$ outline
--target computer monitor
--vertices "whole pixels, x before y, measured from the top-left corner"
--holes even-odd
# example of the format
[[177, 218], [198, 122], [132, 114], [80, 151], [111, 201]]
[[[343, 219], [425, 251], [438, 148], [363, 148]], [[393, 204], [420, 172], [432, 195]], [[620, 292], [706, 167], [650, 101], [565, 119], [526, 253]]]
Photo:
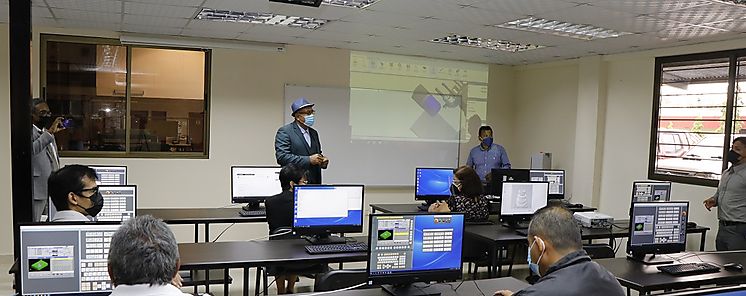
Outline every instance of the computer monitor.
[[501, 196], [502, 192], [502, 184], [505, 182], [530, 182], [530, 171], [527, 169], [491, 169], [491, 180], [490, 182], [491, 194], [497, 196]]
[[294, 187], [293, 231], [300, 235], [310, 235], [307, 239], [314, 244], [345, 243], [345, 238], [329, 237], [330, 233], [362, 233], [364, 198], [364, 185], [299, 185]]
[[109, 247], [112, 235], [119, 227], [119, 223], [92, 223], [35, 224], [20, 226], [20, 260], [21, 294], [26, 295], [42, 294], [47, 295], [61, 295], [65, 294], [84, 295], [109, 295], [112, 290], [112, 285], [107, 272]]
[[258, 209], [260, 203], [269, 197], [273, 196], [282, 192], [281, 185], [279, 179], [279, 174], [282, 167], [276, 166], [231, 166], [231, 183], [232, 203], [249, 203], [248, 209]]
[[504, 182], [502, 186], [500, 219], [505, 222], [512, 225], [522, 221], [528, 221], [536, 211], [548, 205], [548, 199], [549, 183], [545, 182]]
[[671, 263], [671, 260], [662, 260], [654, 255], [663, 254], [681, 252], [685, 250], [686, 242], [686, 226], [688, 219], [688, 211], [689, 203], [685, 201], [671, 201], [669, 202], [643, 202], [633, 203], [630, 218], [630, 232], [627, 246], [628, 258], [650, 264], [660, 264]]
[[564, 170], [530, 170], [530, 181], [535, 182], [549, 182], [549, 199], [565, 199], [565, 181], [566, 179]]
[[670, 195], [672, 186], [671, 182], [651, 181], [633, 181], [632, 198], [632, 202], [652, 202], [669, 201], [671, 197]]
[[746, 284], [742, 284], [737, 286], [715, 287], [675, 292], [661, 294], [659, 295], [676, 296], [702, 296], [706, 295], [711, 296], [741, 296], [746, 295]]
[[428, 288], [411, 286], [415, 282], [452, 281], [460, 279], [462, 275], [462, 250], [463, 246], [464, 218], [463, 214], [457, 213], [438, 214], [434, 213], [423, 213], [403, 214], [389, 213], [387, 214], [371, 214], [369, 219], [369, 254], [367, 271], [369, 285], [385, 285], [381, 287], [391, 295], [431, 295], [439, 293], [428, 292]]
[[450, 190], [453, 179], [454, 169], [452, 168], [415, 168], [415, 200], [430, 201], [434, 201], [447, 199], [452, 195]]
[[96, 183], [99, 185], [127, 185], [127, 166], [93, 165], [88, 166], [93, 169], [96, 173], [98, 179]]
[[[93, 218], [93, 221], [104, 221], [121, 222], [136, 216], [137, 206], [137, 185], [111, 185], [107, 186], [103, 185], [98, 185], [99, 191], [103, 197], [104, 201], [104, 206], [97, 216]], [[49, 197], [49, 220], [52, 221], [58, 211]]]

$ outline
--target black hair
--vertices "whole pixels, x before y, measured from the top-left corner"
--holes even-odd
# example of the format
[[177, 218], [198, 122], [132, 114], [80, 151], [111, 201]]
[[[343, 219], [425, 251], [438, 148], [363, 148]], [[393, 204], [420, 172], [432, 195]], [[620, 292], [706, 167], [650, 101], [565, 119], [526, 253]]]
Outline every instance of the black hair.
[[551, 242], [555, 249], [561, 251], [575, 251], [582, 248], [581, 232], [573, 216], [573, 213], [565, 207], [557, 205], [550, 205], [537, 210], [534, 214], [529, 226], [528, 232], [529, 236], [538, 236], [545, 240]]
[[84, 189], [83, 178], [87, 177], [93, 181], [97, 180], [96, 172], [88, 166], [80, 165], [68, 165], [50, 174], [48, 181], [48, 193], [51, 198], [54, 205], [58, 211], [69, 210], [67, 198], [69, 193], [76, 193], [76, 194]]
[[33, 98], [32, 100], [31, 107], [31, 111], [32, 113], [36, 111], [36, 106], [43, 103], [47, 103], [46, 102], [44, 99], [38, 98]]
[[483, 186], [479, 177], [475, 170], [473, 168], [466, 166], [462, 166], [454, 170], [454, 176], [458, 178], [461, 182], [461, 187], [460, 192], [462, 196], [470, 198], [476, 198], [482, 196], [483, 192]]
[[481, 136], [482, 132], [487, 131], [492, 131], [492, 128], [488, 125], [484, 125], [486, 126], [482, 126], [479, 128], [478, 135]]
[[280, 170], [279, 178], [283, 192], [284, 191], [290, 190], [291, 186], [290, 183], [291, 181], [296, 184], [299, 184], [301, 179], [306, 175], [306, 171], [302, 168], [297, 165], [293, 164], [289, 164], [285, 166]]
[[733, 140], [733, 143], [738, 142], [739, 142], [744, 145], [746, 145], [746, 137], [738, 137]]

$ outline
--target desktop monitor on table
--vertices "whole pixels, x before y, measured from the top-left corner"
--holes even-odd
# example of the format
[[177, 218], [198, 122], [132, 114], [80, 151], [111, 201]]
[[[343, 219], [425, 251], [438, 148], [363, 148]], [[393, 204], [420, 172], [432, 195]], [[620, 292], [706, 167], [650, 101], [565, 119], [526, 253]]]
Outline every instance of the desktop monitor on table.
[[[136, 216], [137, 206], [137, 185], [99, 185], [98, 189], [104, 200], [104, 206], [97, 216], [92, 219], [94, 221], [104, 221], [121, 222]], [[49, 201], [49, 221], [53, 220], [58, 211], [54, 205], [50, 196]]]
[[655, 254], [663, 254], [684, 252], [686, 244], [686, 225], [688, 221], [688, 209], [689, 205], [687, 201], [672, 201], [668, 202], [643, 202], [633, 203], [630, 218], [630, 232], [627, 245], [628, 259], [640, 261], [647, 264], [661, 264], [672, 263], [672, 260], [656, 258]]
[[565, 199], [565, 190], [566, 178], [564, 170], [535, 170], [531, 169], [530, 172], [530, 182], [549, 182], [549, 199]]
[[20, 225], [20, 261], [21, 295], [32, 295], [36, 294], [53, 295], [109, 295], [113, 288], [107, 271], [109, 247], [112, 235], [119, 228], [119, 224], [105, 223], [65, 223]]
[[530, 170], [526, 169], [491, 169], [491, 178], [490, 182], [491, 194], [497, 196], [501, 196], [502, 192], [503, 183], [508, 182], [530, 182]]
[[96, 165], [90, 165], [89, 167], [93, 169], [96, 173], [98, 179], [96, 183], [99, 185], [127, 185], [127, 166], [118, 166]]
[[428, 283], [432, 281], [452, 281], [460, 279], [462, 275], [462, 256], [464, 225], [464, 215], [457, 213], [442, 214], [426, 213], [400, 214], [388, 213], [390, 214], [371, 214], [369, 222], [369, 255], [367, 271], [369, 285], [381, 285], [386, 292], [392, 295], [431, 295], [438, 294], [425, 287], [415, 287], [414, 283], [423, 282]]
[[431, 202], [434, 201], [448, 199], [451, 195], [450, 189], [452, 184], [454, 172], [454, 168], [415, 168], [415, 200]]
[[504, 182], [502, 185], [502, 192], [500, 218], [503, 221], [513, 226], [517, 226], [519, 222], [529, 221], [533, 214], [538, 210], [548, 205], [549, 183], [545, 182]]
[[341, 237], [331, 237], [331, 233], [361, 233], [363, 225], [364, 185], [298, 185], [293, 187], [294, 193], [293, 232], [299, 235], [307, 235], [307, 240], [314, 244], [346, 243], [345, 239]]
[[702, 296], [706, 295], [711, 296], [741, 296], [746, 295], [746, 284], [742, 284], [737, 286], [713, 287], [682, 291], [666, 293], [659, 295], [676, 296]]
[[282, 167], [276, 166], [231, 166], [231, 199], [232, 203], [248, 203], [245, 210], [258, 210], [262, 202], [266, 199], [282, 192], [281, 185], [279, 179], [279, 174]]
[[641, 202], [653, 202], [670, 201], [671, 195], [671, 189], [672, 187], [671, 182], [653, 181], [633, 181], [632, 198], [632, 203]]

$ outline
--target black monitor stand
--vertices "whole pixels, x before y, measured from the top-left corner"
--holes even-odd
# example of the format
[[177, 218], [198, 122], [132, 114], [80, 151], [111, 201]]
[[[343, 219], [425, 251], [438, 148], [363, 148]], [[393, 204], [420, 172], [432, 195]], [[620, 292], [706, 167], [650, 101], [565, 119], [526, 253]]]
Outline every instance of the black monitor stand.
[[242, 207], [243, 210], [250, 211], [260, 210], [263, 208], [260, 206], [260, 202], [256, 201], [254, 202], [250, 202], [246, 205]]
[[411, 284], [389, 285], [382, 285], [381, 288], [387, 293], [394, 296], [439, 296], [441, 295], [440, 291], [439, 291], [432, 286], [428, 287], [416, 287], [410, 283]]
[[317, 234], [319, 235], [306, 236], [305, 239], [314, 245], [335, 244], [343, 244], [347, 242], [346, 238], [344, 237], [339, 237], [331, 236], [328, 234]]
[[655, 265], [670, 264], [674, 262], [673, 260], [665, 258], [660, 257], [656, 257], [656, 254], [628, 254], [626, 259], [640, 262], [646, 265]]

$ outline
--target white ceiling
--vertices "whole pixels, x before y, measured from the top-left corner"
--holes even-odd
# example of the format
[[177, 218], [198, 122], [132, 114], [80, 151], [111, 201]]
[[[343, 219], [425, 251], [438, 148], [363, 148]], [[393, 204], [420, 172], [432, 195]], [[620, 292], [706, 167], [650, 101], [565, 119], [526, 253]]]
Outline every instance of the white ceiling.
[[[331, 47], [500, 64], [523, 64], [565, 59], [598, 54], [608, 54], [746, 37], [746, 7], [710, 0], [382, 0], [363, 10], [323, 5], [317, 8], [271, 3], [265, 0], [33, 0], [33, 25], [42, 26], [99, 29], [136, 33], [258, 41]], [[537, 33], [498, 28], [492, 25], [530, 16], [604, 27], [633, 34], [616, 38], [588, 41]], [[226, 23], [196, 20], [195, 16], [203, 7], [224, 10], [263, 12], [323, 18], [333, 20], [317, 30], [311, 30], [241, 23]], [[504, 52], [431, 43], [424, 41], [452, 33], [542, 45], [548, 47], [519, 53]], [[8, 22], [8, 0], [0, 0], [0, 22]]]

